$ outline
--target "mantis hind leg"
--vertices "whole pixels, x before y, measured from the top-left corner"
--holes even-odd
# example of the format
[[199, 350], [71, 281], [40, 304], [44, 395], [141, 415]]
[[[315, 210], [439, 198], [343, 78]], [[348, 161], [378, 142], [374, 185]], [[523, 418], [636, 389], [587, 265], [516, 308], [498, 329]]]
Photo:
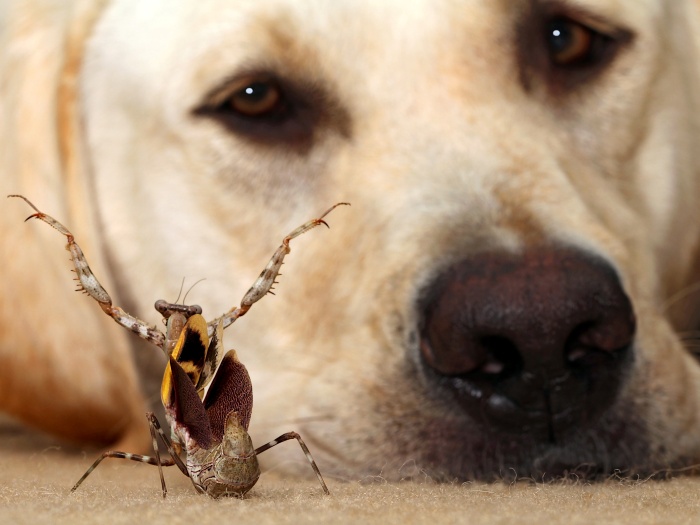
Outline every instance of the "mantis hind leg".
[[255, 450], [255, 454], [258, 455], [283, 442], [293, 439], [297, 440], [318, 479], [325, 494], [330, 495], [329, 491], [321, 474], [319, 469], [308, 448], [298, 433], [294, 432], [288, 432], [269, 442], [266, 444], [259, 447]]
[[[161, 467], [166, 467], [176, 465], [189, 477], [186, 467], [180, 458], [176, 449], [171, 442], [165, 435], [154, 413], [147, 413], [154, 452], [154, 456], [148, 456], [118, 451], [109, 451], [102, 454], [87, 470], [71, 489], [71, 492], [75, 492], [82, 483], [97, 467], [104, 459], [109, 458], [125, 459], [145, 463], [152, 465], [158, 466], [160, 475], [163, 497], [165, 498], [167, 494], [167, 490]], [[160, 435], [161, 439], [168, 449], [172, 457], [168, 459], [161, 459], [157, 443], [156, 432]]]

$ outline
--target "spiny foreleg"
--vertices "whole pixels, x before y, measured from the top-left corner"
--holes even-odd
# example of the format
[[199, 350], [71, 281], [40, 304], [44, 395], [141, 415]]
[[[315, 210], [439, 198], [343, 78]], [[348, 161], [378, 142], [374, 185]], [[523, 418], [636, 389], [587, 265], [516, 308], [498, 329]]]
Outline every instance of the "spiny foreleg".
[[67, 237], [67, 249], [70, 253], [77, 277], [78, 285], [78, 290], [84, 292], [98, 302], [102, 310], [119, 324], [134, 333], [157, 346], [163, 347], [164, 335], [154, 327], [150, 326], [145, 322], [129, 314], [119, 307], [113, 305], [111, 297], [99, 282], [90, 268], [86, 258], [71, 232], [62, 224], [52, 217], [42, 212], [30, 201], [22, 195], [8, 195], [8, 197], [17, 197], [22, 199], [37, 212], [28, 217], [25, 221], [33, 218], [40, 219]]
[[244, 296], [240, 304], [222, 316], [208, 323], [208, 329], [209, 337], [213, 334], [219, 321], [223, 321], [223, 328], [226, 328], [250, 309], [252, 305], [271, 291], [286, 255], [290, 253], [290, 241], [308, 231], [322, 224], [328, 226], [324, 219], [328, 214], [338, 206], [351, 204], [345, 202], [341, 202], [332, 206], [319, 217], [308, 221], [291, 232], [283, 239], [282, 243], [275, 252], [265, 268]]

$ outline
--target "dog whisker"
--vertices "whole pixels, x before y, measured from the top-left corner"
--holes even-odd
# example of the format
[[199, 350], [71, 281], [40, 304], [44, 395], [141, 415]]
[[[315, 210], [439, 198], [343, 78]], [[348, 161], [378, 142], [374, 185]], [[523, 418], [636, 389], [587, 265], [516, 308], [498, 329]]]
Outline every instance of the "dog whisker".
[[661, 307], [661, 311], [666, 312], [672, 307], [681, 301], [696, 293], [700, 293], [700, 281], [697, 281], [679, 290], [664, 301]]

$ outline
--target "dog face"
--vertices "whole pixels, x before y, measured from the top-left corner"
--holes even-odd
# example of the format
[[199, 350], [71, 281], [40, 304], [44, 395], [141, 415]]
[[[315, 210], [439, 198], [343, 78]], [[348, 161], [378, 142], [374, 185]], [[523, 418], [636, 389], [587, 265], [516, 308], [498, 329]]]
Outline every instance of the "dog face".
[[181, 2], [116, 0], [101, 12], [86, 43], [78, 80], [82, 146], [100, 238], [119, 298], [135, 314], [146, 316], [156, 298], [176, 294], [181, 279], [207, 278], [189, 294], [211, 319], [236, 303], [285, 232], [341, 199], [353, 204], [330, 217], [331, 230], [307, 235], [294, 243], [276, 297], [266, 299], [226, 333], [226, 347], [234, 346], [250, 370], [257, 395], [251, 434], [259, 439], [294, 428], [302, 434], [325, 472], [403, 477], [418, 469], [449, 478], [556, 473], [583, 465], [592, 472], [677, 466], [700, 456], [700, 369], [678, 333], [698, 325], [698, 294], [667, 301], [697, 280], [700, 242], [700, 164], [693, 147], [697, 134], [697, 6], [688, 1], [639, 0], [374, 2]]

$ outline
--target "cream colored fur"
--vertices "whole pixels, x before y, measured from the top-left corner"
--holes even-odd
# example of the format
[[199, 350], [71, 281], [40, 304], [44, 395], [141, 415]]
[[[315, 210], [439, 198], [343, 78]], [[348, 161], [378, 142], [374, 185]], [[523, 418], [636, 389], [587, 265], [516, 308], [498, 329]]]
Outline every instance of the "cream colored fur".
[[[175, 300], [181, 280], [207, 279], [191, 291], [187, 302], [201, 304], [209, 320], [237, 303], [286, 233], [341, 199], [353, 204], [329, 215], [330, 231], [316, 230], [294, 241], [275, 297], [265, 298], [226, 333], [226, 347], [234, 347], [251, 372], [256, 399], [251, 432], [257, 442], [293, 429], [303, 434], [320, 465], [337, 472], [404, 476], [406, 469], [469, 464], [471, 426], [410, 372], [416, 358], [409, 342], [419, 317], [414, 306], [424, 284], [449, 263], [485, 247], [513, 250], [543, 242], [571, 244], [604, 256], [620, 273], [639, 320], [633, 369], [608, 419], [628, 419], [643, 431], [649, 466], [677, 465], [700, 457], [700, 370], [678, 333], [698, 328], [700, 294], [685, 293], [700, 279], [699, 6], [688, 0], [578, 0], [574, 6], [632, 30], [636, 37], [604, 74], [573, 95], [556, 97], [536, 85], [529, 93], [520, 87], [512, 33], [529, 1], [302, 2], [285, 0], [223, 2], [117, 0], [106, 2], [5, 2], [0, 9], [0, 164], [2, 193], [22, 193], [73, 230], [95, 272], [118, 304], [155, 324], [159, 317], [151, 305], [157, 299]], [[40, 223], [21, 223], [31, 210], [14, 199], [0, 205], [2, 276], [0, 290], [0, 408], [31, 425], [75, 441], [143, 446], [148, 439], [137, 369], [156, 382], [160, 364], [134, 366], [131, 336], [106, 317], [91, 299], [74, 294], [60, 235]], [[323, 122], [306, 150], [255, 144], [192, 112], [211, 89], [239, 71], [258, 67], [324, 87], [348, 119], [348, 129]], [[597, 460], [593, 451], [566, 451], [572, 463]], [[138, 357], [158, 351], [139, 344], [133, 352]], [[438, 435], [429, 429], [446, 426], [452, 430]]]

